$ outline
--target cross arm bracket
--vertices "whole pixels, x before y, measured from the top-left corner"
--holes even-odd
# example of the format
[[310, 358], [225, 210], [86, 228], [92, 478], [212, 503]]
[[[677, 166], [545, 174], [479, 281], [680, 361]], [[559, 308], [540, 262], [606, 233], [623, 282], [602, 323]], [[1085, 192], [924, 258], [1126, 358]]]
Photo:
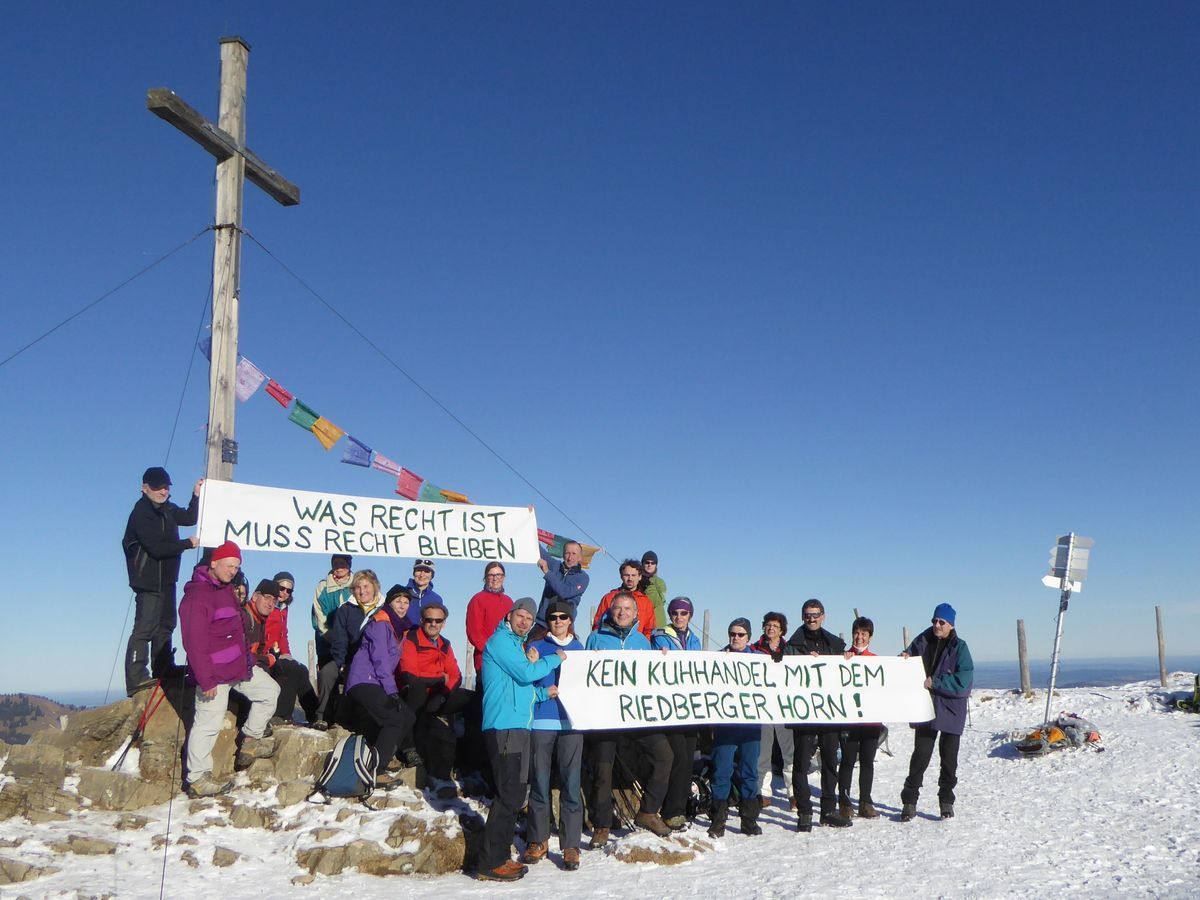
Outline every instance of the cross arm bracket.
[[220, 162], [240, 154], [246, 161], [246, 178], [284, 206], [298, 205], [300, 201], [300, 190], [247, 148], [239, 146], [232, 136], [209, 121], [172, 91], [166, 88], [153, 88], [147, 92], [147, 108], [157, 116], [179, 129], [198, 143]]

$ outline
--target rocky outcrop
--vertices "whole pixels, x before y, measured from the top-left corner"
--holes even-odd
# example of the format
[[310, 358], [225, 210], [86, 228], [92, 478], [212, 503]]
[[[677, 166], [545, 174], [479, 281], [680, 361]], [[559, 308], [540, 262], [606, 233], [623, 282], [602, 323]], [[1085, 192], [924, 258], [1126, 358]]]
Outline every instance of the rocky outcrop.
[[67, 768], [64, 749], [54, 746], [18, 745], [10, 748], [2, 770], [16, 778], [33, 780], [55, 787], [61, 787], [67, 772]]
[[0, 885], [22, 883], [32, 881], [38, 878], [61, 871], [56, 867], [50, 866], [38, 866], [18, 860], [0, 856]]
[[36, 824], [66, 820], [69, 814], [80, 808], [81, 804], [77, 796], [51, 785], [21, 780], [15, 780], [5, 784], [0, 793], [0, 820], [21, 816]]
[[86, 768], [82, 770], [78, 791], [79, 795], [91, 801], [94, 808], [105, 810], [133, 810], [166, 802], [178, 788], [178, 784], [145, 781], [136, 775], [95, 768]]
[[70, 834], [65, 841], [57, 842], [48, 845], [57, 853], [73, 853], [83, 855], [107, 855], [115, 853], [119, 845], [115, 842], [104, 839], [75, 834]]

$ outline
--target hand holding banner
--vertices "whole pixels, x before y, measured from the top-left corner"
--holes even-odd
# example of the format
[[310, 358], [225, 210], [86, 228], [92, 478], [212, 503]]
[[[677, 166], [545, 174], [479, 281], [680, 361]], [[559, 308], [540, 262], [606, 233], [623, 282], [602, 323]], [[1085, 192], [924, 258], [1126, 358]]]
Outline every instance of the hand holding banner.
[[569, 651], [560, 671], [559, 696], [574, 729], [583, 730], [706, 724], [860, 724], [880, 722], [925, 722], [935, 715], [929, 693], [923, 686], [925, 675], [922, 660], [893, 657], [786, 656], [779, 663], [762, 654], [696, 651], [663, 653], [653, 651]]

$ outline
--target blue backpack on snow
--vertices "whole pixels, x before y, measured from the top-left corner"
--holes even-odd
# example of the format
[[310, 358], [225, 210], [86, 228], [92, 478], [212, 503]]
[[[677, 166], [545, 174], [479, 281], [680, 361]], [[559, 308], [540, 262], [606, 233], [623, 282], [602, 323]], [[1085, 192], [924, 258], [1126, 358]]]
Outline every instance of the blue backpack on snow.
[[363, 798], [371, 794], [375, 786], [375, 773], [377, 761], [377, 753], [360, 734], [352, 734], [341, 739], [330, 753], [322, 774], [318, 777], [313, 792], [308, 798], [310, 802], [323, 803], [330, 797]]

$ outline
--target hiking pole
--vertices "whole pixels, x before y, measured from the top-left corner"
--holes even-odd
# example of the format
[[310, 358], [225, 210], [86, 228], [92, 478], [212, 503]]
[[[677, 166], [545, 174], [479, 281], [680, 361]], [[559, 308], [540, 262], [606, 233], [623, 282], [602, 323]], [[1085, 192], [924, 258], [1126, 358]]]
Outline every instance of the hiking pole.
[[166, 696], [161, 686], [161, 682], [157, 682], [152, 690], [140, 715], [134, 730], [111, 768], [115, 772], [120, 770], [131, 748], [140, 742], [149, 721]]
[[[628, 780], [635, 791], [640, 805], [644, 795], [644, 790], [639, 781], [633, 773], [621, 758], [618, 752], [614, 748], [614, 762], [619, 765], [622, 771], [622, 775]], [[636, 826], [632, 820], [622, 814], [623, 825], [630, 830], [634, 830]]]

